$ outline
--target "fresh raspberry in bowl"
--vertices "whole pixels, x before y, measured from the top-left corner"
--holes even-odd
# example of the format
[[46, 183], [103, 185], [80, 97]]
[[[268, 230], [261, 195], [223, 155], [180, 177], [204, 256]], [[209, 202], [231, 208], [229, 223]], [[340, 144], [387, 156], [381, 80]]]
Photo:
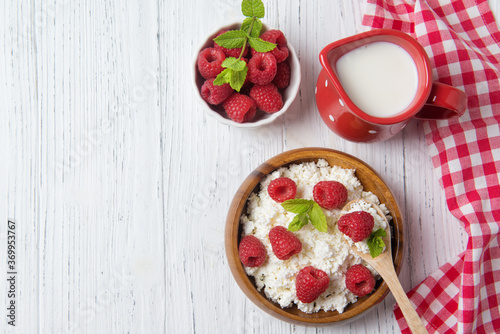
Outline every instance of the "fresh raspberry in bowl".
[[346, 187], [342, 183], [335, 181], [321, 181], [316, 184], [313, 189], [314, 200], [322, 207], [326, 209], [331, 209], [340, 208], [346, 202], [348, 194]]
[[[238, 127], [253, 128], [269, 124], [277, 119], [287, 112], [298, 93], [300, 82], [300, 64], [297, 56], [290, 42], [290, 38], [286, 38], [284, 32], [269, 28], [264, 24], [260, 36], [264, 36], [264, 40], [275, 41], [276, 49], [269, 52], [252, 54], [250, 46], [244, 51], [242, 60], [246, 62], [248, 68], [245, 83], [240, 90], [234, 92], [250, 97], [250, 93], [255, 83], [262, 85], [274, 84], [278, 92], [266, 97], [272, 97], [272, 101], [268, 99], [264, 102], [260, 99], [256, 106], [255, 114], [251, 118], [252, 110], [243, 118], [230, 116], [223, 107], [223, 102], [227, 99], [223, 93], [215, 88], [215, 84], [207, 83], [202, 92], [202, 87], [208, 79], [214, 78], [225, 69], [221, 67], [222, 62], [229, 57], [239, 58], [242, 48], [231, 49], [223, 48], [212, 40], [226, 31], [239, 29], [242, 23], [235, 23], [218, 29], [207, 37], [195, 55], [194, 74], [194, 83], [195, 95], [206, 114], [227, 125]], [[269, 62], [270, 57], [275, 60]], [[254, 59], [255, 54], [260, 54]]]
[[264, 85], [254, 85], [250, 91], [249, 96], [255, 101], [258, 108], [263, 111], [267, 113], [275, 113], [279, 111], [283, 107], [283, 103], [282, 96], [277, 87], [272, 83]]
[[290, 83], [291, 70], [288, 61], [284, 61], [277, 64], [277, 72], [275, 77], [272, 82], [277, 88], [282, 90], [288, 87]]
[[302, 249], [302, 245], [300, 241], [292, 232], [288, 231], [285, 227], [281, 226], [276, 226], [271, 229], [269, 233], [269, 239], [272, 246], [273, 252], [279, 260], [286, 260], [294, 255], [299, 253]]
[[296, 285], [297, 297], [301, 302], [305, 303], [309, 303], [313, 302], [328, 288], [330, 280], [328, 275], [324, 271], [315, 268], [311, 266], [307, 266], [300, 271], [296, 278]]
[[243, 265], [250, 267], [258, 267], [263, 264], [266, 259], [267, 255], [266, 249], [262, 243], [259, 239], [252, 235], [249, 235], [241, 239], [239, 246], [239, 257]]
[[204, 48], [199, 54], [197, 60], [197, 64], [198, 70], [201, 76], [206, 79], [214, 78], [223, 71], [222, 63], [226, 58], [223, 52], [214, 48]]
[[371, 271], [361, 264], [356, 265], [352, 266], [347, 270], [345, 280], [347, 289], [357, 296], [362, 297], [372, 292], [376, 282]]
[[277, 202], [281, 203], [287, 200], [295, 198], [296, 193], [297, 189], [295, 182], [289, 178], [285, 177], [281, 177], [271, 181], [268, 186], [267, 190], [270, 197]]
[[[261, 38], [266, 41], [276, 44], [278, 46], [274, 50], [270, 51], [273, 55], [278, 63], [285, 61], [289, 55], [289, 50], [286, 37], [284, 35], [280, 30], [273, 29], [265, 32], [261, 35]], [[252, 54], [258, 53], [252, 49]]]
[[210, 104], [217, 105], [221, 103], [233, 94], [233, 90], [229, 84], [219, 85], [213, 85], [214, 77], [206, 81], [201, 87], [201, 95], [204, 100]]
[[373, 216], [369, 213], [365, 211], [355, 211], [344, 215], [338, 220], [337, 224], [339, 231], [350, 237], [353, 242], [359, 242], [364, 240], [369, 237], [371, 233], [374, 226], [374, 220]]
[[247, 75], [250, 81], [256, 84], [262, 85], [266, 85], [272, 82], [277, 72], [277, 65], [276, 58], [269, 52], [267, 53], [257, 53], [251, 57], [248, 63], [248, 71]]
[[247, 96], [242, 94], [234, 93], [225, 100], [222, 104], [225, 111], [230, 118], [235, 122], [239, 123], [243, 123], [250, 120], [255, 116], [256, 110], [256, 104], [254, 100]]

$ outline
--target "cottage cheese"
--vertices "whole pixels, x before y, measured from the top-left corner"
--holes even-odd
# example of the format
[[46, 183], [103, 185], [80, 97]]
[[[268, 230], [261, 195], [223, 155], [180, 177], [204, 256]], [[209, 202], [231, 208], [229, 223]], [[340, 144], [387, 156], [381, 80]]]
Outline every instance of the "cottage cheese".
[[[328, 227], [327, 233], [317, 231], [312, 225], [308, 224], [298, 231], [294, 233], [302, 243], [302, 251], [285, 261], [279, 259], [274, 255], [268, 236], [269, 230], [275, 226], [287, 226], [295, 214], [284, 210], [281, 205], [270, 198], [267, 192], [267, 187], [272, 180], [281, 177], [289, 177], [297, 183], [297, 198], [313, 199], [313, 186], [320, 181], [334, 180], [342, 183], [348, 190], [348, 201], [356, 199], [365, 199], [376, 204], [380, 204], [378, 199], [373, 193], [364, 191], [360, 181], [356, 178], [354, 169], [344, 169], [338, 166], [329, 166], [325, 160], [321, 159], [316, 162], [312, 162], [292, 165], [278, 169], [263, 179], [260, 184], [260, 192], [251, 194], [247, 204], [247, 214], [242, 216], [241, 220], [242, 228], [242, 236], [253, 235], [262, 241], [267, 250], [268, 257], [262, 266], [255, 268], [245, 267], [247, 274], [255, 278], [256, 285], [259, 291], [263, 290], [267, 297], [277, 303], [283, 308], [289, 307], [295, 304], [302, 312], [311, 313], [321, 310], [327, 311], [336, 310], [341, 313], [348, 304], [356, 301], [357, 297], [348, 290], [345, 285], [345, 273], [350, 266], [360, 263], [366, 265], [377, 278], [377, 273], [350, 249], [351, 240], [338, 230], [336, 223], [340, 215], [345, 213], [340, 210], [323, 210], [327, 219]], [[330, 279], [330, 284], [328, 288], [314, 303], [302, 303], [297, 299], [295, 285], [295, 278], [299, 271], [306, 266], [312, 266], [327, 273]], [[385, 228], [385, 221], [366, 203], [357, 203], [352, 206], [350, 211], [355, 211], [360, 209], [370, 212], [375, 218], [374, 231], [380, 227]], [[360, 251], [368, 252], [366, 241], [355, 243]], [[387, 215], [388, 211], [382, 203], [381, 209]]]

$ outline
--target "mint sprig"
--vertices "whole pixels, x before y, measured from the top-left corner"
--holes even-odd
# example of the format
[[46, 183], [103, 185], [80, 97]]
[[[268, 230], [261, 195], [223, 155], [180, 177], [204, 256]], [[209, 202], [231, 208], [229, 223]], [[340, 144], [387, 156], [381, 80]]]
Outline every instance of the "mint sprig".
[[264, 17], [265, 13], [264, 3], [260, 0], [243, 0], [241, 4], [241, 9], [244, 16], [246, 16], [239, 30], [231, 30], [213, 39], [219, 46], [230, 49], [237, 48], [242, 48], [239, 58], [229, 57], [222, 63], [223, 71], [218, 75], [214, 81], [214, 85], [222, 85], [228, 82], [232, 88], [239, 92], [245, 81], [248, 68], [245, 62], [241, 59], [247, 47], [247, 43], [258, 52], [267, 52], [273, 50], [276, 46], [276, 44], [265, 41], [259, 38], [263, 25], [260, 19]]
[[245, 44], [247, 40], [247, 32], [240, 30], [230, 30], [219, 36], [215, 38], [214, 39], [214, 40], [218, 45], [229, 49], [243, 47]]
[[375, 231], [371, 233], [367, 241], [367, 244], [369, 249], [370, 255], [374, 258], [378, 256], [383, 252], [385, 245], [384, 241], [383, 241], [382, 237], [384, 237], [387, 235], [386, 231], [382, 228], [380, 228]]
[[[262, 29], [263, 25], [261, 21], [257, 19], [255, 20], [254, 21], [253, 17], [248, 17], [246, 18], [245, 18], [240, 28], [241, 31], [246, 32], [250, 31], [250, 35], [253, 37], [258, 38]], [[252, 27], [251, 31], [250, 27]]]
[[290, 223], [289, 222], [288, 230], [294, 232], [299, 230], [310, 222], [318, 231], [323, 232], [327, 232], [327, 227], [328, 227], [325, 215], [320, 207], [316, 202], [312, 200], [302, 199], [291, 199], [283, 202], [281, 205], [284, 209], [288, 211], [296, 214]]
[[265, 8], [263, 2], [260, 0], [243, 0], [241, 6], [242, 13], [247, 17], [252, 17], [263, 18], [265, 15]]

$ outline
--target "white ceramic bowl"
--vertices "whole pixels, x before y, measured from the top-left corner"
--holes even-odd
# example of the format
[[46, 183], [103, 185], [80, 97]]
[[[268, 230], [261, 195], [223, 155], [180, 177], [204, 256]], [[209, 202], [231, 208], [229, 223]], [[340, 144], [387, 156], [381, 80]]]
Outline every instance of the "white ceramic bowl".
[[[197, 58], [199, 53], [205, 48], [213, 45], [213, 40], [221, 30], [225, 29], [230, 30], [239, 29], [241, 23], [234, 23], [219, 28], [208, 36], [201, 47], [197, 50], [192, 66], [193, 70], [195, 94], [194, 94], [206, 113], [217, 120], [224, 124], [244, 128], [253, 128], [269, 124], [284, 114], [288, 109], [296, 97], [299, 90], [301, 74], [299, 60], [291, 43], [287, 39], [287, 46], [289, 50], [289, 56], [288, 60], [290, 65], [291, 71], [290, 84], [283, 92], [282, 96], [283, 100], [283, 108], [276, 113], [270, 114], [258, 110], [256, 115], [251, 121], [243, 123], [238, 123], [231, 120], [226, 114], [220, 105], [214, 106], [209, 104], [201, 98], [200, 90], [204, 80], [198, 72], [197, 67]], [[262, 32], [270, 29], [263, 24]]]

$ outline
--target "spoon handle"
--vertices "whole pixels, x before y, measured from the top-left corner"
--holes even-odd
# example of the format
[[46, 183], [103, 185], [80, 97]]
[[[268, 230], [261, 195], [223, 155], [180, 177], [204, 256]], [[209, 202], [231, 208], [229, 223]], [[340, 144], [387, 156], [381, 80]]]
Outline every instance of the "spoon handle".
[[403, 289], [395, 271], [393, 266], [392, 259], [388, 257], [392, 261], [381, 261], [377, 263], [376, 267], [384, 267], [380, 269], [375, 268], [380, 274], [388, 286], [396, 300], [404, 316], [407, 323], [413, 334], [428, 333], [420, 318], [411, 303]]

